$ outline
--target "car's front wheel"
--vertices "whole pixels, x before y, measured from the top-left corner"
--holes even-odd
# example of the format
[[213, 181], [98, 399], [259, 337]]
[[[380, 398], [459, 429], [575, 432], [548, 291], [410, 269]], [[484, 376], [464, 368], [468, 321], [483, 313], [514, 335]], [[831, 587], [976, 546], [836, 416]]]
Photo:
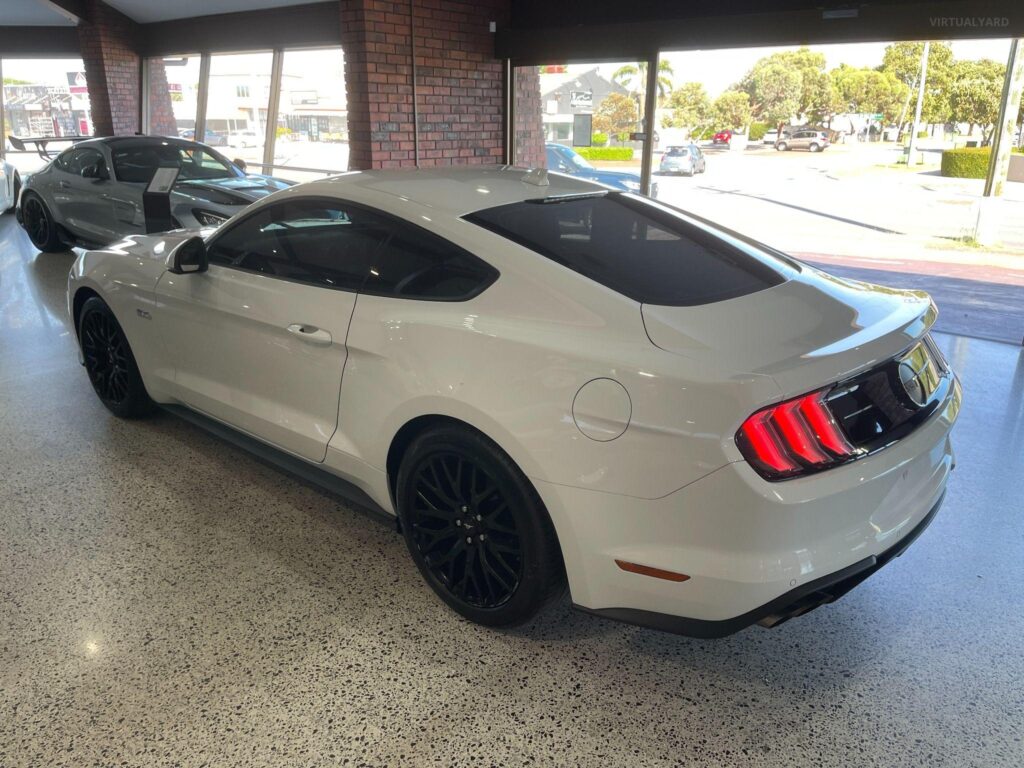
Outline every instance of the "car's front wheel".
[[780, 142], [776, 144], [776, 147], [777, 151], [785, 151], [788, 149], [788, 145], [784, 142]]
[[92, 386], [103, 404], [117, 416], [125, 418], [138, 418], [152, 413], [156, 406], [148, 396], [133, 354], [123, 331], [109, 307], [101, 298], [95, 296], [88, 299], [83, 305], [79, 315], [79, 338], [85, 366]]
[[811, 152], [818, 152], [821, 150], [821, 146], [819, 144], [815, 143], [811, 143], [809, 148]]
[[398, 472], [396, 495], [399, 516], [407, 546], [424, 579], [445, 603], [467, 619], [489, 626], [510, 626], [528, 621], [564, 589], [564, 568], [554, 528], [535, 489], [514, 463], [497, 445], [476, 431], [457, 425], [443, 425], [420, 434], [407, 449]]
[[60, 240], [56, 225], [48, 208], [39, 196], [30, 192], [25, 195], [22, 205], [22, 221], [25, 229], [33, 245], [39, 250], [45, 253], [54, 253], [66, 250]]

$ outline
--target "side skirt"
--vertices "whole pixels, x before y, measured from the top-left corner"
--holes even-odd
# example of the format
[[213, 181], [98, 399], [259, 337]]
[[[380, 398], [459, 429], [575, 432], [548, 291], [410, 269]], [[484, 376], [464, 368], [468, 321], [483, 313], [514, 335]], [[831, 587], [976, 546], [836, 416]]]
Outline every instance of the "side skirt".
[[215, 420], [183, 406], [161, 404], [160, 407], [222, 440], [251, 454], [262, 461], [333, 496], [340, 498], [355, 510], [388, 527], [397, 530], [397, 517], [387, 512], [377, 504], [359, 487], [311, 463], [273, 447]]

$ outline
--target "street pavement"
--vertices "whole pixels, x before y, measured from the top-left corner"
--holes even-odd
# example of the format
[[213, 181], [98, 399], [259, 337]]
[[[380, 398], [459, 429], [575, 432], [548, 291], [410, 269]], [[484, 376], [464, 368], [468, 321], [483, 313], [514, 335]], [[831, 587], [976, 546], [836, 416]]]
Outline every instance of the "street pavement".
[[[833, 257], [824, 262], [819, 258], [805, 259], [810, 263], [836, 276], [899, 288], [910, 288], [928, 291], [940, 309], [935, 329], [944, 332], [1020, 345], [1024, 344], [1024, 281], [1017, 282], [1012, 277], [1003, 282], [997, 282], [923, 272], [907, 272], [850, 265], [840, 258]], [[1007, 276], [998, 274], [989, 274], [997, 280]]]
[[915, 172], [893, 166], [901, 151], [890, 146], [838, 145], [822, 153], [776, 152], [769, 147], [737, 152], [706, 148], [707, 172], [692, 178], [657, 176], [659, 199], [776, 247], [836, 275], [891, 286], [927, 290], [940, 308], [938, 330], [1021, 345], [1024, 338], [1024, 184], [1009, 183], [1003, 203], [1002, 245], [992, 249], [972, 247], [959, 241], [972, 232], [982, 181], [942, 178], [934, 168]]
[[879, 258], [928, 258], [933, 250], [964, 249], [966, 260], [1002, 263], [1019, 255], [1024, 269], [1024, 183], [1007, 183], [1002, 205], [1001, 247], [983, 252], [962, 243], [973, 235], [983, 181], [941, 178], [934, 163], [915, 171], [894, 165], [902, 152], [892, 145], [853, 145], [836, 145], [821, 153], [775, 151], [770, 146], [739, 152], [705, 147], [707, 172], [694, 177], [656, 176], [660, 199], [784, 250]]

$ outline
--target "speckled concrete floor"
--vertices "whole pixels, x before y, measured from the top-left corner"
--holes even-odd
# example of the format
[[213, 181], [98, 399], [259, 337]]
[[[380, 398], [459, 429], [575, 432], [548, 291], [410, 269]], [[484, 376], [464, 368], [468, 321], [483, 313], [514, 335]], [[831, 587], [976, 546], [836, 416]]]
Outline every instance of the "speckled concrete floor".
[[94, 399], [64, 321], [64, 282], [71, 255], [36, 255], [8, 215], [0, 229], [0, 766], [182, 765], [187, 766], [698, 766], [1019, 766], [1024, 764], [1024, 504], [1024, 356], [1014, 347], [949, 336], [940, 339], [966, 384], [966, 403], [956, 435], [959, 462], [943, 513], [909, 552], [839, 602], [771, 631], [755, 628], [721, 641], [695, 641], [616, 624], [572, 612], [564, 602], [533, 625], [513, 632], [494, 632], [465, 623], [433, 599], [393, 532], [170, 415], [135, 423], [117, 421]]

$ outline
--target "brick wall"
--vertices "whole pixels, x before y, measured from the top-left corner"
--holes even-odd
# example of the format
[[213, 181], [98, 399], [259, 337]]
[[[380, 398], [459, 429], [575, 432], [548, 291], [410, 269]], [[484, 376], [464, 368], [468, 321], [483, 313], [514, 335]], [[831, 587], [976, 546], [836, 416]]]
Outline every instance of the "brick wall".
[[178, 136], [177, 120], [174, 114], [164, 61], [158, 57], [149, 60], [148, 72], [149, 82], [149, 131], [150, 135], [171, 136]]
[[542, 121], [542, 111], [539, 70], [536, 66], [513, 68], [513, 80], [515, 152], [514, 164], [527, 167], [546, 167], [545, 143]]
[[[508, 13], [509, 0], [461, 2], [454, 0], [417, 0], [413, 3], [382, 0], [341, 0], [342, 39], [345, 52], [351, 168], [394, 168], [415, 166], [415, 142], [418, 135], [420, 166], [500, 162], [503, 155], [503, 90], [501, 62], [495, 59], [489, 21], [504, 22]], [[414, 41], [416, 56], [416, 97], [419, 125], [414, 127], [412, 47]]]
[[140, 59], [134, 48], [139, 34], [138, 26], [130, 19], [99, 0], [84, 0], [85, 18], [78, 27], [80, 46], [89, 88], [91, 112], [95, 135], [116, 135], [131, 134], [139, 130], [140, 78]]

